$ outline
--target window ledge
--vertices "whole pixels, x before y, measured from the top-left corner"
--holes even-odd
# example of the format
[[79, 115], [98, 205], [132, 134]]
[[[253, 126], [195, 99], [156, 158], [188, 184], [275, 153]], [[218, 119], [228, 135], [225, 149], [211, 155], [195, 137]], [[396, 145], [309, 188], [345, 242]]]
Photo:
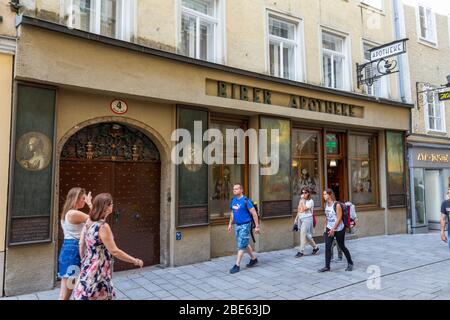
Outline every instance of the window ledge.
[[447, 136], [447, 132], [445, 131], [431, 130], [427, 130], [427, 134], [432, 135]]
[[362, 2], [360, 3], [360, 7], [367, 9], [380, 14], [381, 15], [386, 16], [386, 13], [384, 9], [382, 9], [372, 6], [369, 4]]
[[418, 43], [422, 44], [423, 45], [427, 46], [433, 49], [439, 50], [439, 48], [437, 44], [437, 43], [434, 42], [426, 39], [424, 38], [419, 38]]

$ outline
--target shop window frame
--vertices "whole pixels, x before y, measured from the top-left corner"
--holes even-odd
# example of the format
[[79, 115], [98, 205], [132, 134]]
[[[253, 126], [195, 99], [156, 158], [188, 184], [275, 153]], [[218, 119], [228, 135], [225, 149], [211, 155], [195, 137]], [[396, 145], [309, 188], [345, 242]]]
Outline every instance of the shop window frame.
[[[238, 125], [245, 131], [248, 130], [249, 124], [248, 118], [244, 118], [230, 117], [230, 115], [226, 115], [214, 113], [209, 113], [209, 128], [212, 128], [211, 124], [216, 123]], [[208, 167], [208, 209], [209, 221], [211, 226], [218, 225], [224, 225], [228, 224], [230, 219], [230, 215], [222, 217], [211, 217], [211, 194], [213, 186], [211, 185], [212, 171], [212, 167], [210, 164]], [[250, 198], [250, 193], [249, 195], [250, 188], [249, 184], [250, 184], [249, 174], [250, 170], [249, 163], [249, 144], [248, 137], [246, 137], [244, 146], [245, 154], [245, 164], [243, 164], [243, 168], [242, 173], [244, 180], [239, 182], [243, 184], [244, 191], [244, 195]], [[231, 209], [229, 209], [229, 213], [231, 213]]]
[[[406, 178], [407, 172], [407, 163], [405, 159], [406, 155], [406, 147], [407, 149], [405, 134], [403, 131], [393, 130], [386, 130], [384, 135], [385, 143], [385, 160], [386, 166], [385, 170], [386, 178], [387, 202], [387, 206], [389, 209], [394, 208], [406, 208], [408, 204], [407, 203], [407, 185], [406, 181], [407, 177]], [[403, 193], [392, 193], [391, 195], [390, 188], [389, 176], [388, 147], [388, 132], [398, 133], [402, 134], [403, 140], [403, 151], [402, 155], [403, 163]], [[403, 196], [403, 204], [393, 205], [390, 199], [391, 196]]]
[[[324, 143], [323, 128], [317, 127], [310, 127], [293, 123], [292, 122], [291, 132], [291, 146], [294, 135], [294, 130], [314, 131], [318, 133], [319, 142], [318, 143], [318, 152], [319, 154], [317, 158], [312, 156], [298, 157], [294, 157], [292, 149], [292, 145], [291, 148], [291, 180], [293, 179], [292, 160], [302, 160], [300, 159], [308, 160], [313, 160], [318, 159], [320, 185], [321, 187], [319, 191], [321, 201], [318, 203], [314, 203], [315, 207], [314, 208], [315, 211], [320, 211], [320, 212], [324, 210], [322, 194], [324, 189], [324, 163], [323, 159], [324, 151]], [[297, 213], [297, 209], [294, 209], [294, 205], [292, 211], [294, 217]], [[291, 182], [291, 192], [292, 191], [292, 180]], [[294, 195], [292, 193], [291, 197]]]
[[[361, 209], [380, 208], [380, 202], [379, 179], [379, 162], [378, 158], [379, 156], [378, 147], [378, 143], [379, 135], [376, 133], [365, 132], [355, 131], [348, 131], [347, 137], [347, 141], [350, 141], [350, 136], [362, 136], [371, 137], [373, 143], [372, 148], [368, 151], [371, 153], [371, 157], [369, 157], [369, 163], [373, 161], [373, 167], [371, 167], [371, 180], [373, 181], [372, 186], [374, 190], [374, 203], [370, 204], [354, 204]], [[352, 157], [350, 153], [350, 148], [347, 149], [348, 159], [348, 183], [349, 201], [353, 202], [352, 196], [351, 171], [351, 160], [359, 160], [359, 158]]]

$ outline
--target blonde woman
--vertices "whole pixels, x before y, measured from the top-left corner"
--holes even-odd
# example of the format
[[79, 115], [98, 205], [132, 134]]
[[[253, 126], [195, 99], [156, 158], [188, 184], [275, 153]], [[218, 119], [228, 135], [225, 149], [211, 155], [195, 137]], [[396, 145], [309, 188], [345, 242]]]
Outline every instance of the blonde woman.
[[82, 230], [89, 216], [79, 210], [83, 208], [87, 203], [90, 208], [91, 206], [91, 193], [86, 195], [86, 191], [80, 187], [75, 187], [68, 192], [64, 206], [61, 215], [61, 224], [64, 235], [64, 239], [59, 258], [59, 267], [58, 276], [62, 279], [59, 300], [69, 300], [72, 290], [68, 285], [68, 279], [71, 277], [78, 276], [74, 273], [79, 269], [81, 263], [78, 248]]
[[93, 207], [90, 213], [90, 217], [84, 228], [81, 236], [79, 248], [82, 259], [81, 273], [73, 295], [74, 300], [110, 300], [115, 299], [116, 295], [112, 283], [112, 272], [113, 256], [123, 261], [131, 263], [138, 267], [143, 267], [143, 261], [129, 255], [117, 247], [115, 243], [113, 234], [109, 225], [105, 221], [113, 210], [113, 200], [111, 195], [107, 193], [103, 193], [96, 196], [93, 202]]

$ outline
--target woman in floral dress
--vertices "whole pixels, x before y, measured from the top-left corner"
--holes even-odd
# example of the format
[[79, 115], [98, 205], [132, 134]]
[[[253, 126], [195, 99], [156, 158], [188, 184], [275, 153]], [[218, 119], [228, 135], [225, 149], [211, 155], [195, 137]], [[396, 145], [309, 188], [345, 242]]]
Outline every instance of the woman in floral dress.
[[143, 267], [143, 261], [139, 259], [132, 257], [117, 247], [110, 226], [105, 221], [108, 216], [113, 212], [113, 203], [111, 194], [103, 193], [95, 197], [89, 219], [86, 224], [82, 232], [80, 242], [80, 255], [82, 259], [81, 269], [79, 278], [73, 292], [73, 300], [108, 300], [116, 298], [115, 291], [112, 284], [112, 265], [114, 257], [126, 262], [132, 263], [136, 266]]

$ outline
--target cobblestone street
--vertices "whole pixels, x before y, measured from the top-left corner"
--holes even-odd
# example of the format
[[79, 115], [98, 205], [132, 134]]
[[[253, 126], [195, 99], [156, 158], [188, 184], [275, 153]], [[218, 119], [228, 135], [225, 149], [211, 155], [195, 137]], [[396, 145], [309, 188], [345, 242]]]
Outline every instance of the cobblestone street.
[[[193, 265], [162, 269], [157, 267], [152, 267], [131, 271], [115, 273], [113, 278], [119, 299], [126, 300], [225, 299], [238, 299], [263, 300], [267, 299], [286, 300], [313, 299], [319, 300], [328, 299], [450, 299], [450, 279], [442, 275], [444, 270], [450, 270], [450, 258], [448, 248], [440, 239], [439, 232], [421, 235], [401, 235], [372, 237], [348, 241], [348, 247], [353, 257], [355, 268], [353, 272], [345, 272], [346, 262], [332, 262], [332, 272], [320, 274], [316, 271], [324, 265], [324, 248], [322, 243], [318, 256], [309, 256], [309, 250], [303, 258], [294, 258], [296, 250], [290, 249], [258, 254], [259, 264], [253, 269], [244, 268], [249, 257], [245, 257], [240, 272], [232, 276], [228, 271], [234, 263], [235, 256], [224, 257]], [[4, 299], [29, 299], [52, 300], [58, 298], [58, 289], [50, 291], [15, 297], [9, 297]], [[373, 270], [382, 272], [379, 279], [368, 279], [374, 276]]]

